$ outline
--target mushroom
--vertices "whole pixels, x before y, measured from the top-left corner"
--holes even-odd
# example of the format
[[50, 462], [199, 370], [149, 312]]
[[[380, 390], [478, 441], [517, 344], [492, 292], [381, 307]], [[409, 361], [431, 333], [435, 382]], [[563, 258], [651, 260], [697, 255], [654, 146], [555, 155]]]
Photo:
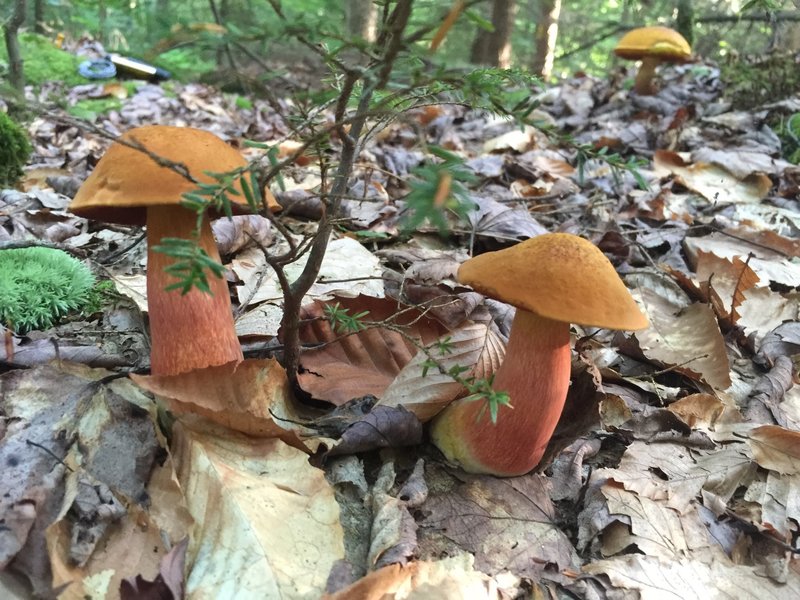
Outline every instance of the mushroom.
[[661, 26], [653, 26], [634, 29], [626, 33], [619, 41], [614, 51], [616, 55], [624, 59], [633, 60], [641, 60], [641, 64], [635, 80], [634, 89], [639, 95], [651, 95], [655, 92], [652, 82], [656, 67], [663, 62], [669, 62], [674, 63], [685, 62], [691, 57], [691, 47], [684, 37], [679, 33], [669, 28]]
[[571, 234], [553, 233], [538, 236], [506, 249], [473, 257], [462, 264], [458, 272], [458, 280], [486, 296], [512, 304], [517, 308], [511, 329], [504, 361], [495, 373], [493, 389], [509, 393], [511, 407], [500, 405], [496, 423], [492, 422], [484, 403], [468, 397], [459, 399], [449, 405], [433, 421], [431, 433], [433, 442], [449, 459], [471, 472], [507, 476], [522, 475], [538, 465], [562, 412], [570, 382], [570, 322], [612, 329], [635, 330], [647, 327], [648, 323], [608, 259], [590, 242]]
[[[157, 164], [148, 154], [116, 142], [108, 150], [79, 190], [70, 206], [72, 212], [83, 217], [117, 223], [139, 225], [147, 224], [148, 265], [147, 272], [148, 308], [151, 338], [151, 370], [154, 375], [173, 375], [244, 359], [235, 330], [227, 282], [223, 278], [209, 277], [210, 294], [193, 288], [183, 295], [180, 290], [165, 291], [165, 287], [177, 281], [164, 270], [176, 260], [152, 249], [166, 237], [192, 239], [196, 223], [196, 213], [181, 206], [182, 194], [197, 190], [197, 185], [174, 170]], [[155, 125], [131, 129], [120, 139], [137, 142], [153, 154], [184, 165], [196, 180], [203, 183], [216, 183], [207, 172], [222, 173], [245, 167], [247, 163], [238, 151], [213, 134], [197, 129]], [[219, 262], [220, 258], [209, 222], [209, 215], [204, 215], [198, 244], [211, 259]], [[247, 210], [244, 196], [231, 197], [233, 208]], [[241, 190], [237, 181], [235, 189]]]

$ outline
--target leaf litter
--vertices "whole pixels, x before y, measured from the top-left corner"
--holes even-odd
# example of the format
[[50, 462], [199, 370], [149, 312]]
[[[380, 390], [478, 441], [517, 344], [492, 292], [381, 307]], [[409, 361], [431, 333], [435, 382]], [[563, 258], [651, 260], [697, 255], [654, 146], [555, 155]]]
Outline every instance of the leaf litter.
[[[237, 330], [257, 358], [190, 377], [115, 379], [116, 373], [84, 367], [147, 370], [145, 252], [137, 227], [107, 227], [72, 216], [64, 207], [110, 142], [40, 116], [29, 127], [35, 151], [22, 192], [0, 192], [0, 245], [34, 242], [61, 245], [115, 283], [115, 302], [47, 331], [9, 337], [0, 356], [0, 456], [4, 465], [0, 543], [1, 590], [12, 572], [39, 594], [64, 585], [65, 596], [143, 597], [155, 588], [162, 597], [210, 597], [237, 587], [262, 597], [519, 597], [525, 590], [605, 598], [628, 592], [642, 598], [797, 597], [800, 593], [797, 553], [800, 397], [796, 377], [800, 233], [797, 168], [780, 159], [780, 142], [762, 124], [770, 106], [758, 113], [726, 110], [711, 77], [699, 81], [681, 67], [664, 71], [668, 85], [653, 98], [608, 92], [606, 82], [583, 76], [544, 91], [538, 112], [542, 121], [569, 130], [576, 141], [646, 158], [638, 172], [650, 189], [640, 189], [631, 173], [592, 159], [576, 170], [575, 150], [541, 134], [458, 106], [421, 113], [418, 128], [430, 141], [461, 153], [479, 181], [472, 193], [475, 210], [463, 222], [452, 218], [447, 241], [426, 225], [399, 241], [409, 172], [429, 159], [408, 126], [393, 122], [364, 151], [322, 277], [308, 297], [300, 387], [313, 401], [302, 404], [291, 398], [278, 363], [263, 359], [265, 349], [280, 345], [281, 295], [262, 252], [281, 252], [274, 229], [263, 216], [214, 223], [238, 304]], [[582, 342], [565, 411], [541, 472], [507, 480], [461, 474], [421, 441], [422, 424], [463, 391], [426, 361], [426, 354], [445, 343], [452, 353], [438, 356], [445, 369], [457, 365], [476, 377], [489, 377], [501, 362], [512, 310], [456, 284], [457, 265], [473, 252], [495, 249], [546, 231], [576, 232], [600, 245], [618, 268], [654, 326], [635, 335], [574, 328]], [[278, 140], [289, 132], [282, 116], [261, 100], [244, 109], [208, 86], [175, 84], [175, 93], [143, 84], [96, 123], [113, 134], [147, 122], [182, 123], [211, 130], [230, 142]], [[312, 231], [320, 209], [314, 160], [292, 166], [286, 192], [275, 190], [285, 224], [299, 238]], [[368, 328], [344, 336], [325, 321], [325, 305], [337, 305], [355, 314], [367, 311]], [[70, 102], [99, 92], [90, 86], [70, 92]]]

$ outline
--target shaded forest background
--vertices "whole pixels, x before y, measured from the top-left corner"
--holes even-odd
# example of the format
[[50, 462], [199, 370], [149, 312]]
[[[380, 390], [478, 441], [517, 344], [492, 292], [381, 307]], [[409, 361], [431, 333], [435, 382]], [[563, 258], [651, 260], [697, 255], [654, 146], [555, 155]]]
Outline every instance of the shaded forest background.
[[[276, 0], [4, 0], [0, 6], [5, 17], [25, 10], [24, 30], [52, 37], [63, 35], [68, 43], [90, 37], [102, 43], [107, 51], [124, 53], [154, 62], [183, 79], [225, 83], [225, 76], [219, 73], [233, 69], [264, 82], [279, 80], [288, 65], [306, 61], [312, 71], [314, 56], [287, 33], [270, 4], [280, 9], [310, 39], [343, 40], [355, 35], [371, 41], [381, 6], [368, 0], [299, 0], [281, 3]], [[683, 0], [678, 2], [618, 0], [593, 1], [529, 0], [466, 1], [468, 18], [458, 20], [439, 52], [454, 64], [478, 64], [522, 68], [547, 77], [564, 77], [580, 72], [596, 75], [607, 72], [613, 64], [612, 47], [623, 32], [635, 26], [661, 24], [677, 28], [692, 44], [696, 56], [719, 61], [738, 61], [742, 56], [800, 51], [800, 1], [753, 0], [749, 1]], [[435, 29], [455, 2], [446, 3], [430, 0], [416, 3], [414, 19]]]

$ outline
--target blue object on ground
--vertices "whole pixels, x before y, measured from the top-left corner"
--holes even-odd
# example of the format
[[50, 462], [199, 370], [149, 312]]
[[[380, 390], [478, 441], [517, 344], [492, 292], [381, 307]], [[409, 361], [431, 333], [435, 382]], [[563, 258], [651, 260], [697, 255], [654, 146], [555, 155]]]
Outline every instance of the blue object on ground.
[[79, 74], [88, 79], [106, 79], [114, 77], [117, 72], [116, 67], [109, 57], [103, 57], [105, 58], [83, 61], [78, 67]]

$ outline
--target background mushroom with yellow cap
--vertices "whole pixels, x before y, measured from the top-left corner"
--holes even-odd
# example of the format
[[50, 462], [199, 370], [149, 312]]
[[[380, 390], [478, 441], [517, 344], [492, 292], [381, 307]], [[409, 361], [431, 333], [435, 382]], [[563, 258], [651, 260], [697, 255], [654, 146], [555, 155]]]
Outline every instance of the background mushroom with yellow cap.
[[655, 92], [652, 82], [656, 67], [663, 62], [686, 62], [691, 56], [691, 47], [684, 37], [678, 32], [664, 26], [651, 26], [631, 30], [620, 39], [614, 51], [616, 55], [624, 59], [635, 60], [640, 60], [641, 64], [634, 85], [634, 90], [641, 95], [649, 95]]
[[495, 374], [493, 389], [508, 392], [512, 407], [502, 406], [493, 424], [483, 402], [465, 397], [450, 404], [433, 422], [431, 433], [433, 441], [448, 459], [458, 463], [467, 471], [505, 476], [521, 475], [533, 469], [541, 459], [562, 412], [570, 382], [570, 323], [625, 330], [644, 329], [648, 323], [608, 259], [590, 242], [570, 234], [555, 233], [541, 235], [506, 249], [477, 256], [462, 263], [457, 278], [483, 295], [517, 306], [503, 363]]
[[[148, 262], [147, 273], [148, 308], [151, 338], [151, 370], [154, 375], [175, 375], [196, 369], [244, 360], [234, 326], [227, 283], [223, 278], [209, 277], [210, 294], [194, 288], [183, 295], [180, 290], [165, 290], [177, 280], [164, 271], [177, 260], [152, 249], [165, 238], [192, 239], [196, 224], [196, 213], [181, 206], [182, 194], [197, 190], [197, 185], [174, 170], [160, 165], [146, 153], [116, 142], [108, 150], [79, 190], [70, 206], [72, 212], [83, 217], [124, 224], [147, 225]], [[120, 139], [137, 142], [154, 155], [184, 165], [196, 181], [211, 184], [217, 181], [206, 172], [223, 173], [244, 167], [247, 163], [239, 152], [211, 133], [198, 129], [156, 125], [133, 128]], [[220, 261], [207, 214], [201, 224], [199, 245], [213, 261]], [[234, 187], [241, 195], [231, 197], [233, 208], [248, 209], [238, 181]]]

